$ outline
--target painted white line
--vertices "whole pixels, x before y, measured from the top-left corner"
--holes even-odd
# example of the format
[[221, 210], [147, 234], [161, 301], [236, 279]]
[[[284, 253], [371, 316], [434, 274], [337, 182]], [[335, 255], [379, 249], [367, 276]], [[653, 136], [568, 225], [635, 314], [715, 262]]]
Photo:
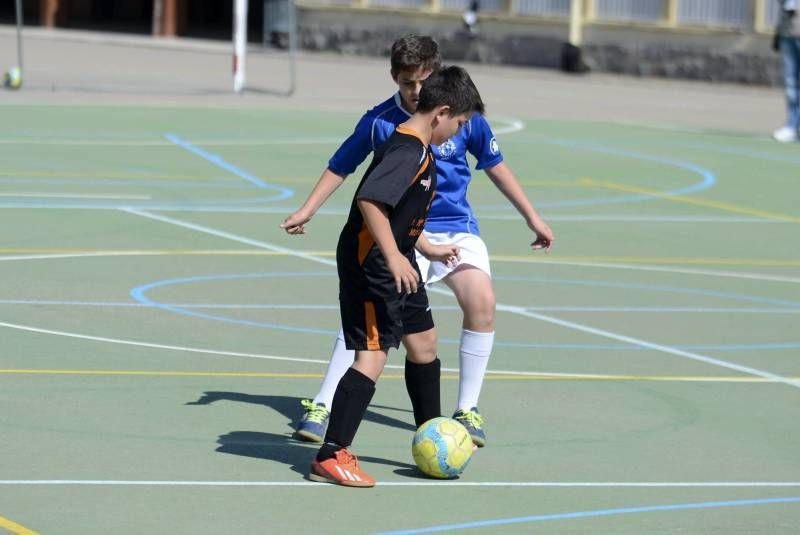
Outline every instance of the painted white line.
[[189, 352], [223, 356], [231, 356], [284, 361], [314, 363], [319, 364], [328, 364], [328, 360], [296, 358], [271, 355], [237, 352], [223, 351], [208, 349], [169, 345], [96, 336], [45, 329], [24, 325], [5, 322], [0, 322], [0, 327], [5, 327], [18, 330], [43, 334], [55, 335], [79, 339], [103, 342], [140, 347], [144, 347], [167, 350]]
[[710, 270], [687, 268], [665, 267], [648, 265], [636, 265], [620, 263], [607, 263], [575, 261], [566, 261], [543, 259], [538, 259], [533, 262], [547, 264], [614, 269], [674, 273], [717, 277], [724, 278], [734, 278], [800, 284], [800, 278], [787, 276], [771, 275], [759, 273], [737, 272]]
[[[0, 322], [0, 326], [12, 329], [50, 335], [101, 342], [174, 351], [188, 352], [227, 357], [239, 357], [292, 362], [301, 362], [327, 365], [329, 360], [281, 356], [208, 349], [163, 344], [89, 335], [78, 333], [46, 329], [25, 325], [6, 322]], [[597, 379], [608, 377], [603, 375], [550, 372], [533, 372], [502, 370], [487, 370], [487, 374], [510, 375], [525, 377], [564, 377]], [[387, 364], [384, 368], [395, 369], [404, 369], [404, 365], [397, 365]], [[459, 373], [459, 368], [443, 368], [442, 372]]]
[[[567, 328], [653, 350], [756, 376], [800, 389], [800, 382], [768, 372], [753, 368], [662, 345], [596, 328], [544, 315], [526, 311], [523, 307], [513, 306], [497, 303], [496, 309], [505, 311], [528, 317]], [[274, 251], [278, 250], [302, 258], [327, 265], [335, 265], [335, 261], [281, 247], [263, 242], [164, 216], [160, 216], [137, 210], [125, 209], [128, 213], [161, 221], [205, 233], [225, 238]], [[452, 292], [432, 286], [427, 291], [452, 296]]]
[[[800, 308], [793, 309], [781, 308], [736, 308], [714, 307], [707, 308], [699, 307], [640, 307], [618, 306], [531, 306], [523, 308], [530, 312], [564, 312], [640, 313], [663, 314], [685, 313], [690, 314], [743, 314], [760, 315], [764, 314], [787, 315], [800, 314]], [[209, 303], [159, 303], [164, 306], [192, 309], [225, 310], [229, 309], [240, 310], [316, 310], [339, 311], [339, 305], [329, 304], [306, 304], [302, 303], [288, 304]], [[66, 306], [71, 307], [152, 308], [153, 305], [137, 302], [53, 300], [17, 299], [0, 299], [0, 305]], [[437, 311], [459, 311], [460, 307], [453, 305], [437, 305], [432, 308]]]
[[615, 340], [660, 352], [670, 354], [716, 366], [763, 378], [795, 387], [800, 389], [800, 381], [795, 380], [750, 367], [740, 365], [726, 361], [666, 346], [592, 327], [528, 311], [521, 307], [510, 306], [497, 303], [497, 309], [540, 320], [549, 323], [591, 334], [598, 336]]
[[[439, 480], [437, 481], [384, 481], [376, 484], [382, 487], [438, 487], [445, 486], [468, 487], [505, 487], [516, 488], [520, 487], [615, 488], [777, 488], [800, 487], [800, 482], [762, 481], [702, 482], [558, 482], [492, 481], [482, 482]], [[198, 487], [202, 486], [219, 487], [284, 487], [305, 486], [321, 488], [335, 488], [335, 486], [306, 481], [202, 481], [136, 480], [0, 480], [0, 486], [127, 486]]]
[[[492, 257], [492, 262], [516, 262], [567, 265], [581, 267], [593, 267], [611, 269], [662, 272], [726, 278], [736, 278], [800, 284], [800, 278], [783, 276], [777, 276], [760, 273], [719, 271], [644, 265], [637, 265], [614, 263], [605, 263], [573, 261], [550, 260], [541, 258], [528, 260], [512, 260]], [[90, 257], [135, 256], [153, 256], [153, 251], [113, 251], [109, 250], [86, 253], [71, 253], [16, 255], [0, 256], [0, 261], [60, 259]], [[295, 256], [303, 253], [292, 251], [284, 254]]]
[[240, 243], [251, 245], [258, 248], [279, 252], [318, 263], [335, 267], [337, 262], [331, 259], [325, 258], [256, 240], [251, 239], [230, 233], [165, 216], [151, 213], [131, 208], [121, 208], [122, 211], [135, 215], [178, 226], [203, 233], [212, 235]]
[[[174, 145], [170, 142], [163, 140], [94, 140], [90, 139], [82, 140], [52, 139], [44, 138], [20, 138], [16, 139], [0, 139], [0, 145], [38, 145], [61, 146], [78, 146], [153, 147], [164, 147]], [[343, 139], [336, 137], [323, 138], [283, 139], [253, 139], [243, 140], [221, 139], [193, 140], [193, 144], [201, 146], [257, 146], [292, 145], [339, 144]]]
[[100, 251], [102, 252], [79, 253], [36, 254], [28, 255], [20, 255], [0, 256], [0, 261], [35, 260], [59, 259], [72, 258], [95, 257], [131, 256], [147, 256], [152, 255], [152, 252], [142, 251]]
[[[172, 146], [171, 142], [160, 139], [155, 140], [135, 139], [126, 140], [90, 139], [63, 139], [43, 137], [0, 138], [0, 145], [41, 145], [64, 146], [125, 146], [138, 147], [161, 146]], [[281, 138], [277, 139], [263, 138], [237, 139], [225, 138], [193, 139], [189, 141], [194, 145], [203, 146], [270, 146], [305, 145], [338, 144], [342, 142], [342, 137], [304, 137], [302, 138]], [[525, 125], [522, 121], [512, 118], [501, 118], [495, 117], [496, 122], [506, 123], [493, 129], [494, 134], [510, 134], [525, 130]]]
[[118, 200], [150, 200], [152, 196], [146, 195], [127, 195], [105, 194], [82, 194], [60, 193], [30, 192], [1, 192], [0, 197], [6, 197], [13, 198], [17, 197], [28, 198], [47, 198], [70, 199], [95, 199]]
[[506, 125], [493, 128], [493, 131], [496, 135], [501, 134], [509, 134], [521, 131], [525, 129], [525, 124], [520, 120], [513, 118], [501, 118], [495, 117], [496, 120], [507, 123]]
[[[797, 224], [789, 221], [751, 217], [701, 216], [651, 216], [643, 215], [639, 216], [615, 215], [554, 215], [548, 215], [548, 220], [564, 222], [576, 222], [617, 223], [624, 222], [667, 223], [730, 223], [753, 224], [761, 223], [778, 224]], [[152, 210], [161, 210], [175, 212], [241, 213], [276, 214], [287, 214], [297, 207], [283, 207], [277, 206], [261, 207], [211, 205], [189, 206], [180, 204], [170, 205], [147, 207]], [[117, 210], [125, 207], [108, 205], [67, 205], [37, 204], [29, 203], [24, 205], [2, 204], [0, 207], [8, 209], [48, 209], [99, 210]], [[484, 211], [481, 220], [518, 220], [519, 216]], [[348, 214], [345, 209], [322, 208], [315, 215], [343, 216]]]
[[[625, 215], [547, 215], [548, 221], [571, 222], [611, 222], [615, 223], [622, 222], [667, 223], [748, 223], [768, 223], [773, 224], [790, 223], [782, 220], [753, 217], [731, 216], [686, 216], [682, 215], [674, 216]], [[509, 220], [518, 220], [520, 215], [482, 214], [480, 219]]]

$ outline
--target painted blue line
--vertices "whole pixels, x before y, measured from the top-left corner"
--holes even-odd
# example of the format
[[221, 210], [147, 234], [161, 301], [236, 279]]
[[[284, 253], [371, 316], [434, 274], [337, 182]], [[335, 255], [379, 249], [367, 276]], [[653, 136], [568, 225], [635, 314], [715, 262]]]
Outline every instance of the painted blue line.
[[[637, 159], [681, 168], [700, 175], [703, 179], [699, 182], [685, 187], [659, 192], [659, 195], [673, 196], [686, 195], [708, 189], [714, 186], [716, 182], [716, 175], [709, 170], [690, 162], [655, 156], [637, 152], [611, 148], [596, 144], [564, 139], [555, 139], [548, 142], [552, 144], [594, 151], [612, 155]], [[544, 202], [538, 203], [544, 207], [584, 206], [604, 204], [626, 203], [649, 200], [658, 199], [658, 196], [643, 194], [635, 194], [610, 198], [590, 199], [580, 199], [560, 201]]]
[[[335, 335], [337, 331], [330, 329], [317, 329], [298, 327], [281, 324], [239, 319], [189, 310], [204, 307], [154, 301], [144, 294], [150, 290], [171, 285], [224, 280], [290, 277], [334, 276], [334, 271], [328, 272], [279, 272], [211, 275], [162, 280], [139, 286], [130, 291], [130, 295], [139, 303], [175, 313], [228, 323], [295, 332], [329, 335]], [[601, 286], [650, 290], [664, 292], [683, 293], [759, 302], [763, 300], [754, 296], [663, 286], [596, 281], [561, 279], [551, 279], [540, 277], [518, 277], [496, 276], [495, 280], [506, 280], [553, 284]], [[646, 348], [624, 344], [576, 344], [496, 341], [495, 346], [500, 347], [554, 350], [600, 350], [623, 351], [642, 351]], [[751, 344], [721, 344], [675, 345], [675, 349], [688, 350], [706, 350], [729, 351], [754, 350], [783, 350], [800, 348], [800, 342], [788, 342]], [[788, 307], [791, 312], [800, 308], [800, 303], [780, 300], [762, 299], [766, 302]], [[441, 345], [459, 345], [460, 340], [449, 338], [439, 338]]]
[[[216, 200], [212, 203], [208, 200], [187, 201], [180, 203], [164, 203], [157, 201], [127, 201], [123, 204], [119, 202], [112, 203], [108, 202], [98, 202], [94, 203], [82, 202], [58, 201], [46, 202], [24, 199], [12, 201], [5, 201], [0, 204], [2, 208], [78, 209], [109, 210], [117, 210], [121, 208], [132, 207], [154, 211], [171, 211], [175, 210], [184, 211], [229, 211], [234, 212], [243, 205], [266, 203], [284, 199], [281, 192], [271, 196], [222, 200]], [[279, 213], [286, 213], [289, 209], [279, 209]], [[258, 212], [261, 210], [242, 210]]]
[[[547, 201], [538, 201], [537, 206], [550, 208], [554, 207], [587, 206], [628, 203], [658, 199], [661, 196], [675, 196], [691, 194], [711, 188], [716, 184], [716, 176], [712, 171], [691, 162], [620, 149], [616, 149], [597, 144], [566, 139], [553, 139], [546, 142], [550, 144], [593, 151], [618, 156], [653, 162], [685, 169], [702, 177], [702, 181], [684, 187], [658, 192], [658, 195], [638, 194], [582, 199]], [[480, 210], [497, 209], [506, 210], [508, 205], [480, 205]]]
[[[800, 309], [770, 308], [739, 308], [667, 307], [605, 306], [531, 306], [523, 309], [532, 312], [597, 312], [620, 313], [648, 313], [661, 314], [684, 313], [717, 314], [772, 315], [800, 314]], [[189, 308], [210, 309], [238, 309], [271, 310], [275, 309], [298, 310], [339, 310], [338, 304], [324, 304], [318, 305], [305, 303], [285, 304], [220, 303], [167, 303], [173, 306]], [[69, 306], [108, 307], [145, 307], [149, 306], [142, 303], [107, 301], [56, 300], [36, 299], [0, 299], [0, 304], [7, 305], [36, 305]], [[449, 311], [459, 311], [460, 307], [453, 305], [433, 305], [434, 310]]]
[[4, 184], [47, 185], [56, 185], [61, 186], [65, 185], [134, 186], [157, 186], [162, 188], [197, 189], [249, 189], [250, 186], [224, 179], [218, 180], [209, 180], [201, 182], [191, 182], [171, 180], [143, 179], [91, 179], [69, 178], [37, 178], [9, 177], [0, 179], [0, 183]]
[[254, 273], [219, 275], [193, 277], [162, 280], [136, 287], [130, 291], [130, 295], [137, 301], [154, 307], [180, 314], [206, 319], [242, 325], [270, 328], [297, 332], [328, 335], [337, 332], [330, 330], [296, 327], [289, 327], [279, 324], [236, 319], [198, 312], [174, 305], [156, 302], [145, 296], [146, 292], [152, 289], [170, 285], [202, 281], [275, 277], [304, 275], [308, 276], [321, 275], [328, 276], [332, 273], [287, 273], [275, 272], [273, 273]]
[[285, 187], [272, 185], [228, 162], [218, 155], [209, 153], [171, 133], [167, 133], [163, 136], [171, 142], [216, 165], [237, 176], [246, 180], [259, 188], [276, 190], [280, 193], [274, 200], [283, 200], [291, 197], [295, 194], [293, 190]]
[[670, 143], [666, 145], [662, 144], [662, 147], [666, 146], [679, 147], [706, 152], [714, 152], [742, 157], [758, 159], [779, 163], [789, 163], [795, 165], [800, 164], [800, 158], [770, 154], [759, 151], [754, 151], [743, 147], [729, 148], [720, 147], [712, 144], [704, 143]]
[[553, 284], [561, 284], [577, 286], [600, 287], [641, 290], [679, 294], [696, 295], [776, 305], [789, 307], [795, 309], [800, 307], [800, 302], [754, 296], [728, 292], [720, 292], [711, 290], [633, 283], [624, 283], [600, 280], [572, 279], [557, 279], [541, 277], [519, 276], [492, 276], [496, 280]]
[[651, 512], [689, 510], [757, 505], [764, 505], [800, 502], [800, 497], [781, 497], [774, 498], [705, 502], [622, 508], [564, 513], [489, 520], [456, 524], [444, 525], [404, 530], [382, 532], [378, 535], [402, 535], [437, 532], [515, 524], [567, 519], [597, 517]]

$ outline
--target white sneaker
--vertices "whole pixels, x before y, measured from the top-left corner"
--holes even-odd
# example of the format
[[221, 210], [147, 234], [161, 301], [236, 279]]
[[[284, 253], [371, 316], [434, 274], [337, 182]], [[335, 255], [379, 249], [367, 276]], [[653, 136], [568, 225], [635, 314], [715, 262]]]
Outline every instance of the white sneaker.
[[798, 141], [798, 134], [797, 130], [787, 126], [785, 126], [775, 131], [774, 130], [772, 137], [776, 140], [784, 143]]

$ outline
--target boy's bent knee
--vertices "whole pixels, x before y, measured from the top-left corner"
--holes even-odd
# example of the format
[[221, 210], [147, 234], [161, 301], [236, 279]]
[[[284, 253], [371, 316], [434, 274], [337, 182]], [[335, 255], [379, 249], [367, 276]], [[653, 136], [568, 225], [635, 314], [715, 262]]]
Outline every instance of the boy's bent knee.
[[424, 332], [409, 334], [403, 337], [403, 344], [407, 352], [407, 359], [412, 362], [419, 364], [429, 363], [436, 359], [437, 353], [437, 337], [435, 329], [430, 329]]

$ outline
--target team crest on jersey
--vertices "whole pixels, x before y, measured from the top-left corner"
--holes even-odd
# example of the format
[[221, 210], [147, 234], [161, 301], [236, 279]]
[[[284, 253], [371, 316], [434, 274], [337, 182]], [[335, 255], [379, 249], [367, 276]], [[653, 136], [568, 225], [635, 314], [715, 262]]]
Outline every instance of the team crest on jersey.
[[497, 155], [499, 152], [499, 146], [496, 140], [497, 139], [493, 137], [490, 142], [490, 151], [493, 155]]
[[452, 157], [455, 153], [457, 148], [455, 143], [452, 139], [448, 139], [446, 142], [438, 146], [438, 150], [440, 159], [446, 160]]

